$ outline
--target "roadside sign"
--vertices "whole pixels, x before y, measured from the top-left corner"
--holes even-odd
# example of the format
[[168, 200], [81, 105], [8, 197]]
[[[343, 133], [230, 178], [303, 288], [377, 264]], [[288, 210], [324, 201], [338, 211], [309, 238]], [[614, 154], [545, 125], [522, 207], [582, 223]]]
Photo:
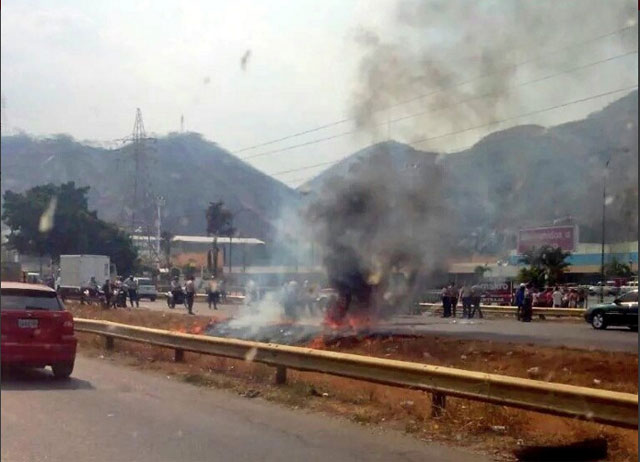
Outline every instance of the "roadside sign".
[[567, 226], [560, 226], [522, 229], [519, 231], [517, 249], [518, 253], [521, 254], [533, 248], [549, 245], [553, 247], [558, 247], [565, 251], [575, 251], [578, 240], [578, 231], [577, 226], [573, 225]]

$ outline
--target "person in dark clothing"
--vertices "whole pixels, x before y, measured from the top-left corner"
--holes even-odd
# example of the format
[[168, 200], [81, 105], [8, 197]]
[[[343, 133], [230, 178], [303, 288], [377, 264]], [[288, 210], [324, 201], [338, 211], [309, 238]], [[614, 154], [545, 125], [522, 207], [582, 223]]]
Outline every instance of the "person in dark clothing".
[[441, 296], [442, 300], [443, 309], [443, 313], [442, 317], [450, 317], [451, 315], [451, 299], [449, 291], [447, 287], [443, 287]]
[[455, 284], [451, 284], [449, 288], [449, 289], [451, 296], [451, 300], [452, 316], [455, 318], [457, 314], [456, 311], [457, 311], [458, 299], [458, 293]]
[[108, 308], [111, 307], [112, 294], [113, 294], [110, 280], [106, 279], [102, 287], [102, 290], [104, 294], [105, 298], [106, 307]]
[[531, 285], [527, 285], [524, 292], [524, 298], [522, 312], [522, 322], [531, 322], [532, 318], [533, 296], [533, 291]]
[[478, 312], [479, 318], [483, 318], [483, 314], [480, 307], [481, 301], [481, 289], [477, 285], [472, 287], [471, 292], [471, 303], [473, 308], [469, 317], [472, 318], [474, 317], [476, 312]]
[[517, 290], [515, 296], [515, 304], [517, 308], [516, 315], [517, 320], [520, 321], [522, 318], [522, 313], [524, 302], [524, 296], [525, 290], [526, 288], [524, 283], [522, 283]]

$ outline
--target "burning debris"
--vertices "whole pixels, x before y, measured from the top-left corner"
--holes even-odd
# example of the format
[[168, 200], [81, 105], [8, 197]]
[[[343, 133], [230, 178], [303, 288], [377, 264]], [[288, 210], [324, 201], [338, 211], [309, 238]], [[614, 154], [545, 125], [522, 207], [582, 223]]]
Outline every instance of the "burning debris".
[[398, 171], [384, 145], [380, 145], [378, 153], [353, 168], [348, 179], [336, 179], [330, 182], [308, 209], [307, 216], [313, 237], [320, 248], [329, 284], [338, 293], [326, 303], [325, 323], [332, 327], [373, 325], [379, 320], [412, 307], [416, 300], [419, 283], [423, 277], [438, 268], [447, 247], [446, 215], [440, 205], [439, 169], [432, 164], [399, 183]]

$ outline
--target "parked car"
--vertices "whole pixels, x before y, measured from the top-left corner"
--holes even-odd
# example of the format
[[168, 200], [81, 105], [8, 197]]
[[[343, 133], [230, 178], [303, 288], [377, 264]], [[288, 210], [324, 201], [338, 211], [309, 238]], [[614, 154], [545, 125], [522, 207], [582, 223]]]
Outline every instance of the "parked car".
[[638, 280], [634, 280], [627, 282], [625, 285], [621, 286], [621, 292], [624, 293], [635, 290], [638, 290]]
[[600, 304], [592, 306], [585, 312], [584, 317], [585, 321], [589, 323], [596, 329], [604, 329], [609, 326], [627, 326], [636, 331], [638, 327], [638, 290], [634, 290], [626, 293], [616, 299], [611, 303]]
[[599, 295], [602, 291], [606, 296], [613, 295], [618, 295], [620, 292], [620, 287], [616, 286], [612, 281], [608, 281], [603, 285], [602, 280], [595, 285], [591, 285], [588, 289], [589, 291], [589, 295]]
[[2, 367], [14, 365], [43, 368], [50, 365], [56, 378], [68, 378], [73, 371], [76, 352], [77, 340], [74, 334], [73, 318], [70, 312], [66, 311], [55, 290], [47, 286], [41, 285], [4, 281], [0, 283], [1, 349], [1, 359]]
[[158, 293], [156, 287], [151, 278], [139, 277], [133, 279], [137, 280], [138, 288], [138, 298], [142, 299], [146, 298], [152, 301], [152, 302], [156, 300]]

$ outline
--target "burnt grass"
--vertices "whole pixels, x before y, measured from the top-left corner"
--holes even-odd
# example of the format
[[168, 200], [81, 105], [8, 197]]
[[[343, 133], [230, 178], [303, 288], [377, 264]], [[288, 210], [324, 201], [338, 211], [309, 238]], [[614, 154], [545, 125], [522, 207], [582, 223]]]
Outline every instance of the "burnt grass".
[[[515, 460], [514, 452], [529, 444], [552, 445], [573, 443], [584, 439], [605, 438], [608, 444], [608, 461], [638, 461], [638, 432], [598, 424], [448, 397], [445, 413], [439, 418], [431, 417], [430, 394], [309, 372], [289, 371], [286, 385], [274, 386], [274, 368], [251, 362], [186, 353], [184, 363], [173, 363], [173, 351], [117, 340], [114, 352], [103, 351], [103, 339], [87, 334], [80, 334], [80, 351], [90, 356], [99, 356], [138, 368], [162, 373], [197, 386], [225, 389], [248, 398], [266, 399], [295, 408], [310, 409], [344, 417], [359, 424], [399, 430], [426, 441], [436, 440], [489, 454], [497, 460]], [[629, 353], [593, 351], [522, 344], [514, 344], [433, 336], [398, 336], [381, 333], [353, 335], [349, 332], [319, 331], [315, 338], [303, 338], [303, 344], [327, 350], [459, 368], [463, 369], [633, 393], [638, 391], [638, 355]], [[75, 316], [119, 322], [182, 332], [224, 334], [225, 320], [145, 310], [125, 311], [104, 311], [95, 307], [69, 306]], [[266, 335], [271, 341], [287, 331], [288, 325], [269, 326], [273, 335]], [[285, 337], [296, 338], [293, 333]]]

